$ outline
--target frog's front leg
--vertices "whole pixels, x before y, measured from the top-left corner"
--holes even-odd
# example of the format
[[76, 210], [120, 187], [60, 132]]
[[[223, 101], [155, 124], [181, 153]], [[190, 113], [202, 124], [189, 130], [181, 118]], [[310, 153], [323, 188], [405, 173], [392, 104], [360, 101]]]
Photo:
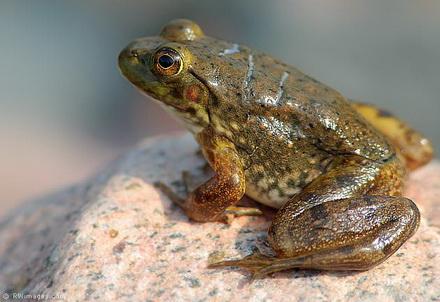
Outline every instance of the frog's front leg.
[[[225, 218], [228, 223], [232, 218], [242, 216], [258, 216], [264, 214], [260, 209], [251, 207], [235, 206], [233, 205], [226, 208], [225, 213], [226, 217]], [[185, 189], [185, 193], [189, 195], [190, 189], [194, 187], [192, 175], [187, 171], [182, 171], [182, 179], [184, 183]], [[184, 204], [185, 200], [177, 196], [172, 190], [165, 186], [161, 185], [163, 191], [167, 191], [169, 196], [178, 204]], [[209, 163], [205, 163], [209, 167]]]
[[360, 158], [352, 157], [313, 181], [300, 193], [294, 197], [279, 210], [269, 230], [269, 243], [278, 257], [269, 257], [256, 253], [240, 260], [226, 261], [211, 260], [210, 267], [229, 266], [239, 266], [249, 269], [257, 277], [274, 272], [292, 268], [298, 268], [332, 270], [366, 270], [380, 263], [390, 256], [415, 232], [420, 219], [417, 207], [410, 199], [392, 195], [400, 193], [400, 180], [401, 166], [397, 159], [390, 160], [386, 163], [379, 163]]
[[163, 185], [159, 185], [163, 192], [184, 210], [187, 215], [193, 220], [202, 222], [223, 220], [227, 214], [234, 214], [234, 210], [238, 214], [249, 215], [255, 212], [255, 209], [230, 207], [234, 205], [243, 197], [245, 190], [245, 179], [243, 165], [241, 160], [233, 144], [226, 139], [217, 135], [212, 129], [208, 128], [197, 135], [197, 140], [202, 147], [202, 151], [215, 173], [213, 177], [188, 194], [187, 198], [182, 199], [175, 194], [167, 187]]

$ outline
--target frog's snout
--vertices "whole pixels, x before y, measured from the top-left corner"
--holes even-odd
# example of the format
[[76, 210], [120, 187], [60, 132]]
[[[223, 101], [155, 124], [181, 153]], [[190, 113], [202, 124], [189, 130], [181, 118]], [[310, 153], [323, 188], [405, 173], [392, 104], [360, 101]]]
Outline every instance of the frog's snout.
[[127, 72], [135, 66], [139, 64], [139, 58], [137, 52], [132, 48], [130, 44], [121, 51], [118, 57], [118, 64], [119, 68], [124, 75], [127, 76]]
[[[148, 65], [149, 59], [152, 53], [162, 42], [163, 44], [163, 39], [154, 37], [148, 37], [146, 38], [140, 38], [133, 41], [126, 46], [120, 53], [118, 57], [118, 64], [121, 71], [125, 77], [129, 77], [127, 73], [138, 72], [142, 72], [142, 74], [148, 73], [149, 67]], [[142, 76], [139, 73], [138, 76]]]
[[124, 77], [137, 86], [139, 81], [146, 80], [151, 80], [149, 69], [146, 63], [148, 57], [148, 53], [143, 49], [138, 47], [137, 43], [132, 42], [125, 47], [119, 54], [118, 59], [118, 65], [121, 72]]
[[131, 55], [131, 53], [129, 47], [125, 47], [119, 54], [118, 59], [118, 64], [119, 66], [123, 63], [125, 59]]
[[157, 78], [150, 69], [148, 61], [149, 62], [151, 54], [150, 49], [151, 49], [150, 45], [144, 46], [148, 43], [151, 44], [149, 39], [138, 39], [129, 44], [119, 53], [118, 60], [118, 64], [120, 71], [124, 77], [136, 87], [145, 93], [152, 96], [157, 99], [161, 98], [161, 93], [165, 94], [169, 91], [163, 88], [161, 84], [159, 83]]

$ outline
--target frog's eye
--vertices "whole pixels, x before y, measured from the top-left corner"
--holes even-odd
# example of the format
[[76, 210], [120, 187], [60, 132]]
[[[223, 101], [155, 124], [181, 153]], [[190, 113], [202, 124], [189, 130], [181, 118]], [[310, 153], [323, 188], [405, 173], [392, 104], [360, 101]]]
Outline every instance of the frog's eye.
[[154, 67], [155, 71], [161, 75], [168, 76], [177, 75], [181, 70], [183, 65], [182, 63], [182, 59], [179, 53], [174, 50], [170, 48], [162, 48], [157, 51], [154, 58]]

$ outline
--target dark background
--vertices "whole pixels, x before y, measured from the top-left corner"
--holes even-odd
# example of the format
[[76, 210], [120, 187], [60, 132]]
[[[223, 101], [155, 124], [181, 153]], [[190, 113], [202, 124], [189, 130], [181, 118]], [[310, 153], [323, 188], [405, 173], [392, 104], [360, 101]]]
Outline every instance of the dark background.
[[140, 95], [119, 73], [116, 63], [118, 52], [131, 40], [140, 36], [157, 35], [163, 25], [171, 19], [184, 17], [196, 20], [207, 34], [253, 47], [271, 54], [297, 67], [349, 97], [375, 103], [399, 115], [429, 136], [440, 149], [440, 10], [440, 1], [409, 1], [404, 0], [364, 1], [321, 0], [285, 1], [250, 0], [194, 1], [92, 1], [88, 0], [62, 1], [38, 1], [2, 0], [0, 5], [0, 215], [21, 201], [87, 177], [142, 138], [180, 128], [160, 108]]

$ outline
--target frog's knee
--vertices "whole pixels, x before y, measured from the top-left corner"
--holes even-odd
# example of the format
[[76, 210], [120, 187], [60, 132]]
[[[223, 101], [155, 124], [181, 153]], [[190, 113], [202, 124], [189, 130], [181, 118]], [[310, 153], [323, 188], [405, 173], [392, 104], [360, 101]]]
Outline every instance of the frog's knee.
[[337, 257], [344, 258], [345, 263], [350, 263], [350, 269], [357, 270], [367, 270], [381, 263], [396, 252], [417, 230], [420, 220], [420, 213], [414, 202], [409, 199], [402, 197], [387, 197], [375, 196], [378, 200], [385, 198], [384, 202], [388, 205], [376, 214], [382, 222], [371, 235], [367, 235], [357, 242], [350, 248], [342, 247]]
[[390, 211], [394, 211], [393, 216], [388, 223], [391, 224], [394, 222], [398, 223], [398, 228], [399, 230], [395, 233], [400, 233], [400, 237], [402, 237], [402, 243], [414, 234], [418, 227], [420, 222], [420, 213], [415, 203], [411, 200], [407, 198], [401, 197], [388, 197], [392, 198], [395, 203], [393, 208], [390, 209]]

